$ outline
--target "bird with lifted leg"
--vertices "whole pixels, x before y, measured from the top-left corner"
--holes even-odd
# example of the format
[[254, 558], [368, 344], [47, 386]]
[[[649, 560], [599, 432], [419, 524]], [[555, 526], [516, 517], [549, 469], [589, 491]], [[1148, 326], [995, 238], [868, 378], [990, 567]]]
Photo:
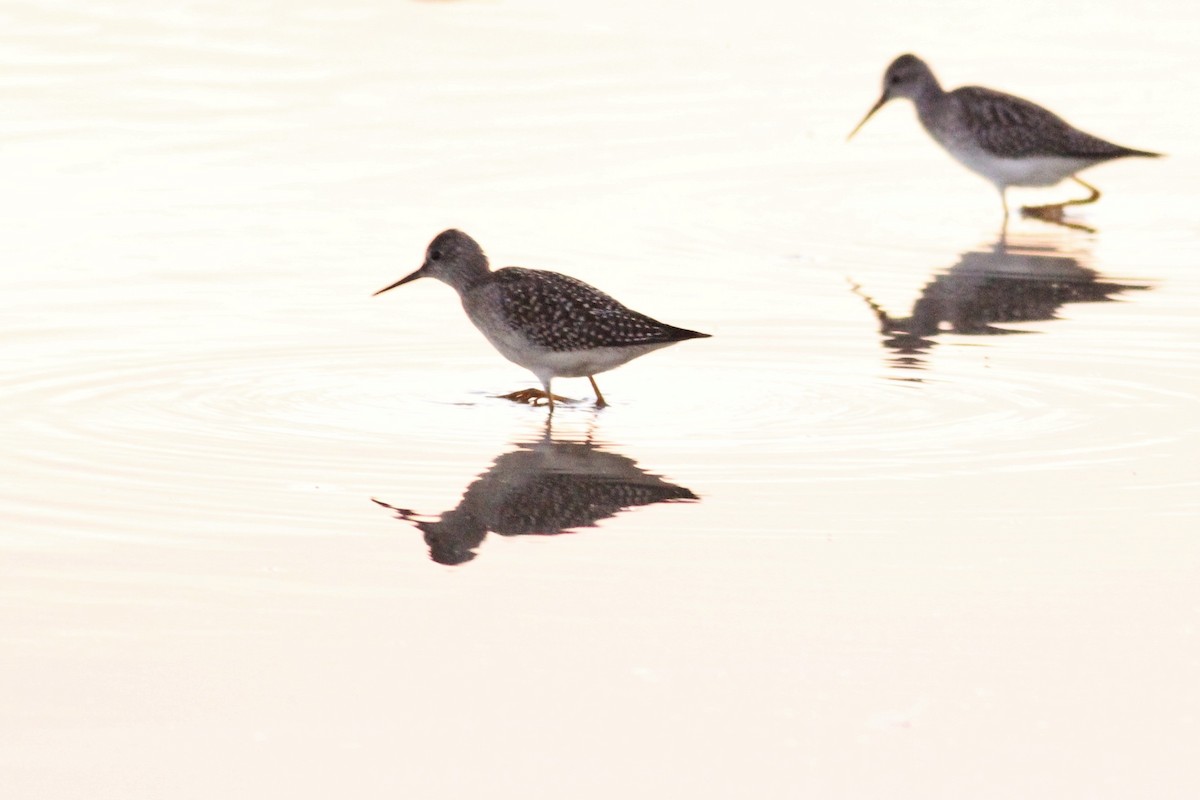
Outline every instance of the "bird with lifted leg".
[[927, 63], [911, 53], [897, 57], [885, 71], [881, 97], [847, 138], [852, 138], [877, 111], [893, 98], [908, 98], [914, 103], [920, 123], [934, 140], [963, 165], [990, 181], [1000, 192], [1006, 224], [1009, 216], [1006, 193], [1009, 186], [1048, 187], [1070, 178], [1090, 192], [1088, 197], [1054, 204], [1021, 208], [1023, 215], [1077, 227], [1064, 221], [1064, 207], [1092, 203], [1100, 198], [1099, 190], [1077, 177], [1077, 173], [1101, 163], [1123, 157], [1157, 157], [1161, 154], [1117, 145], [1073, 127], [1051, 111], [1025, 99], [984, 87], [966, 86], [945, 92]]

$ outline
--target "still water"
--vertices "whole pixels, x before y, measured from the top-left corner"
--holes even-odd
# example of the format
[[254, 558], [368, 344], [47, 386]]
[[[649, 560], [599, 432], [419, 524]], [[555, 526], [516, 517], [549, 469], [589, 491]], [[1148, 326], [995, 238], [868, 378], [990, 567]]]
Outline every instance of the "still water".
[[[588, 7], [551, 1], [207, 3], [10, 2], [0, 15], [0, 153], [5, 179], [0, 456], [0, 773], [5, 798], [414, 797], [1189, 797], [1200, 791], [1200, 583], [1200, 269], [1195, 112], [1200, 95], [1196, 5], [1099, 3], [840, 5], [617, 2]], [[494, 262], [567, 271], [660, 320], [714, 334], [651, 354], [598, 379], [611, 406], [563, 405], [553, 415], [495, 397], [536, 382], [485, 344], [446, 286], [425, 280], [372, 299], [370, 293], [416, 268], [431, 236], [452, 225], [478, 238]], [[905, 49], [925, 55], [947, 86], [979, 82], [1039, 100], [1086, 130], [1169, 158], [1108, 164], [1087, 173], [1105, 198], [1072, 214], [1088, 231], [1015, 218], [1002, 238], [996, 193], [933, 146], [904, 103], [890, 104], [849, 144], [844, 137], [873, 102], [887, 61]], [[588, 399], [587, 381], [558, 379], [556, 392]], [[1012, 194], [1039, 203], [1071, 187]]]

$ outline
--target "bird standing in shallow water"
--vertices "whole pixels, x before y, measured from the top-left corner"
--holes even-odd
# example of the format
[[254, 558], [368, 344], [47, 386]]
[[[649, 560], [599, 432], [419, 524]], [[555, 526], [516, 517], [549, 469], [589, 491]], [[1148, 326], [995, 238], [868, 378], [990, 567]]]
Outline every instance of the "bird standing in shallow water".
[[894, 60], [885, 73], [881, 97], [849, 135], [848, 140], [889, 100], [902, 96], [914, 101], [920, 122], [933, 139], [964, 166], [991, 181], [1000, 191], [1006, 223], [1009, 213], [1005, 192], [1009, 186], [1052, 186], [1069, 177], [1091, 192], [1089, 197], [1055, 204], [1022, 208], [1024, 214], [1059, 223], [1064, 206], [1092, 203], [1099, 199], [1100, 191], [1076, 177], [1076, 173], [1100, 163], [1126, 156], [1157, 157], [1161, 154], [1119, 146], [1078, 130], [1047, 109], [1021, 98], [983, 87], [970, 86], [944, 91], [929, 66], [917, 56], [905, 53]]
[[421, 268], [373, 294], [379, 294], [419, 278], [434, 277], [457, 291], [467, 316], [501, 354], [509, 360], [532, 371], [542, 384], [545, 391], [527, 390], [504, 396], [509, 399], [528, 401], [545, 398], [552, 413], [556, 397], [549, 391], [553, 377], [589, 377], [599, 407], [607, 405], [593, 377], [649, 352], [686, 339], [706, 338], [710, 335], [667, 325], [630, 309], [586, 283], [560, 273], [508, 266], [493, 272], [482, 249], [469, 235], [454, 229], [441, 232], [429, 245]]

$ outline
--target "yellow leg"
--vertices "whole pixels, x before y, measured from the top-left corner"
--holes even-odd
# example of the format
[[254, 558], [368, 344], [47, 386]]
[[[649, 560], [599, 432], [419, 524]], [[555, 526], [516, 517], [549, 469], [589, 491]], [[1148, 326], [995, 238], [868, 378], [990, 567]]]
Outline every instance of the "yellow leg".
[[506, 399], [522, 403], [529, 403], [537, 406], [537, 400], [545, 400], [550, 410], [553, 411], [555, 400], [566, 402], [570, 402], [569, 398], [555, 395], [547, 391], [531, 388], [516, 391], [508, 394], [497, 396], [501, 399]]
[[1000, 239], [1003, 240], [1007, 237], [1007, 227], [1009, 223], [1010, 211], [1007, 201], [1007, 187], [999, 187], [1003, 211], [1002, 223], [1000, 231]]
[[596, 397], [596, 405], [599, 407], [605, 407], [607, 404], [596, 383], [593, 376], [588, 375], [588, 378], [595, 393]]
[[1089, 197], [1070, 200], [1054, 204], [1022, 207], [1021, 212], [1023, 217], [1030, 217], [1076, 229], [1094, 233], [1094, 228], [1081, 224], [1069, 222], [1064, 219], [1064, 211], [1067, 206], [1083, 205], [1096, 202], [1101, 196], [1100, 190], [1077, 177], [1071, 176], [1074, 181], [1089, 191]]
[[1078, 199], [1067, 201], [1062, 205], [1081, 205], [1093, 203], [1099, 200], [1101, 196], [1101, 192], [1097, 188], [1074, 176], [1071, 178], [1077, 183], [1090, 192], [1089, 197], [1082, 199]]

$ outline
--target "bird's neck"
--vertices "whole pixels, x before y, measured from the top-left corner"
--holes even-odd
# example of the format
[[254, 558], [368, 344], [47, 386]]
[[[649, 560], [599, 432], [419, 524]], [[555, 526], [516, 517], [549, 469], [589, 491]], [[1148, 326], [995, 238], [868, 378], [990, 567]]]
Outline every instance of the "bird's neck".
[[940, 113], [949, 94], [944, 91], [937, 79], [931, 75], [927, 81], [922, 83], [921, 87], [911, 98], [917, 110], [918, 116], [922, 122], [928, 126], [929, 122]]
[[461, 295], [486, 282], [493, 276], [487, 262], [464, 265], [445, 277], [445, 281]]

